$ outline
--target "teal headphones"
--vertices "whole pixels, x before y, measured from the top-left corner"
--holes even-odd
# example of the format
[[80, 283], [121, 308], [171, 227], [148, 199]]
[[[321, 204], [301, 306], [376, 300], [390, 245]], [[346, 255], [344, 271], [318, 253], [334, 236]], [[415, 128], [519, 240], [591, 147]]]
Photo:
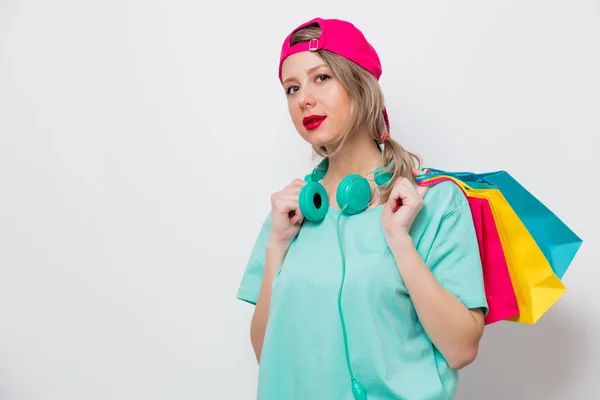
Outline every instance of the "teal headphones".
[[[338, 294], [337, 303], [344, 344], [346, 363], [351, 380], [353, 396], [355, 400], [367, 400], [366, 390], [354, 375], [350, 361], [346, 328], [342, 308], [342, 294], [346, 271], [346, 264], [339, 225], [341, 216], [345, 214], [350, 215], [358, 214], [367, 208], [372, 198], [369, 181], [360, 174], [350, 174], [341, 181], [336, 190], [336, 197], [337, 203], [341, 210], [337, 220], [337, 235], [342, 267], [340, 288]], [[327, 172], [330, 163], [326, 157], [311, 173], [305, 176], [305, 181], [308, 182], [302, 189], [299, 196], [299, 208], [306, 219], [315, 222], [322, 220], [328, 212], [329, 202], [326, 190], [320, 182]], [[384, 171], [382, 167], [377, 167], [374, 174], [374, 180], [378, 187], [385, 185], [392, 179], [392, 173]]]
[[[329, 205], [329, 201], [326, 190], [320, 182], [327, 172], [329, 165], [329, 159], [325, 158], [304, 178], [307, 183], [302, 189], [299, 196], [299, 208], [305, 218], [314, 222], [322, 220], [328, 212]], [[349, 215], [358, 214], [367, 208], [372, 198], [370, 185], [368, 180], [359, 174], [350, 174], [343, 179], [338, 186], [336, 192], [336, 200], [340, 209]], [[388, 183], [392, 176], [392, 172], [385, 172], [381, 166], [376, 168], [374, 175], [374, 179], [377, 186], [382, 186]]]

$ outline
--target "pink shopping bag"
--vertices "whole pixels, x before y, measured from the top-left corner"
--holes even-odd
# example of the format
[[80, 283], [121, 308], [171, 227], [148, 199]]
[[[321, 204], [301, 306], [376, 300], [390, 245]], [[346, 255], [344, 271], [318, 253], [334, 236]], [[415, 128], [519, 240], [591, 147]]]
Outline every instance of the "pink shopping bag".
[[[488, 304], [488, 312], [485, 318], [486, 325], [518, 316], [519, 310], [517, 301], [501, 241], [493, 214], [488, 199], [469, 196], [461, 186], [469, 203], [478, 241], [483, 270], [484, 287]], [[419, 182], [419, 185], [431, 186], [445, 180], [452, 180], [447, 178], [437, 178], [431, 180]]]

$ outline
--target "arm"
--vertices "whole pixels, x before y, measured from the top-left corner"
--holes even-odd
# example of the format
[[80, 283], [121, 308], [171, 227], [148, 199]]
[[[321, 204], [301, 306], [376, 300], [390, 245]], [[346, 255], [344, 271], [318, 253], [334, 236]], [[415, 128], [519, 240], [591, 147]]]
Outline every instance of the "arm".
[[296, 178], [281, 191], [274, 193], [271, 197], [272, 209], [264, 223], [252, 251], [238, 294], [238, 298], [254, 304], [255, 308], [250, 325], [250, 337], [257, 361], [260, 362], [265, 334], [267, 328], [271, 299], [271, 288], [274, 279], [283, 264], [284, 259], [290, 246], [300, 230], [303, 218], [298, 205], [298, 197], [302, 187], [307, 183], [302, 180]]
[[258, 362], [260, 363], [260, 357], [262, 350], [264, 337], [267, 325], [271, 298], [271, 288], [273, 280], [281, 266], [288, 248], [286, 245], [270, 241], [266, 247], [266, 257], [264, 271], [260, 290], [251, 323], [250, 333], [251, 337], [251, 342]]
[[484, 327], [484, 319], [482, 310], [469, 310], [458, 298], [443, 288], [417, 252], [412, 239], [408, 234], [396, 239], [390, 248], [414, 305], [415, 309], [423, 327], [433, 343], [439, 349], [451, 368], [460, 369], [471, 363], [476, 357], [480, 340], [482, 336]]

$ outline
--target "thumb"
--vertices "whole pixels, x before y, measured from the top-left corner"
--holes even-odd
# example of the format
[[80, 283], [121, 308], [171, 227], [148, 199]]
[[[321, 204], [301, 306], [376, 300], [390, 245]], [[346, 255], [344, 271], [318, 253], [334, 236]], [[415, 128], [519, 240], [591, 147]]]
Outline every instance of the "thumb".
[[292, 225], [299, 224], [300, 224], [304, 221], [304, 217], [300, 212], [298, 209], [291, 219], [291, 221], [290, 221]]
[[[428, 186], [420, 184], [417, 181], [417, 185], [416, 190], [422, 199], [423, 198], [427, 192], [429, 188]], [[415, 177], [416, 177], [425, 173], [424, 172], [415, 168], [412, 168], [412, 172]]]
[[386, 205], [389, 207], [391, 211], [395, 213], [403, 204], [402, 199], [406, 197], [405, 187], [402, 184], [401, 179], [398, 179], [394, 184], [394, 186], [390, 194]]
[[429, 188], [426, 186], [424, 186], [418, 185], [416, 188], [417, 193], [419, 194], [421, 198], [424, 198]]

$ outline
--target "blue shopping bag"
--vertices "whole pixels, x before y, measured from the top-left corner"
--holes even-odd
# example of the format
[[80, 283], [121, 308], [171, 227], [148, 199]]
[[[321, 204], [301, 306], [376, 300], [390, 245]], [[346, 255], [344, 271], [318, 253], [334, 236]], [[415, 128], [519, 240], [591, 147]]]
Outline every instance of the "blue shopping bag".
[[483, 173], [459, 172], [450, 172], [426, 167], [427, 174], [421, 175], [418, 180], [437, 175], [449, 175], [461, 180], [475, 188], [497, 188], [502, 194], [523, 223], [550, 264], [555, 274], [562, 279], [582, 244], [582, 239], [575, 234], [563, 221], [507, 172], [503, 170]]

